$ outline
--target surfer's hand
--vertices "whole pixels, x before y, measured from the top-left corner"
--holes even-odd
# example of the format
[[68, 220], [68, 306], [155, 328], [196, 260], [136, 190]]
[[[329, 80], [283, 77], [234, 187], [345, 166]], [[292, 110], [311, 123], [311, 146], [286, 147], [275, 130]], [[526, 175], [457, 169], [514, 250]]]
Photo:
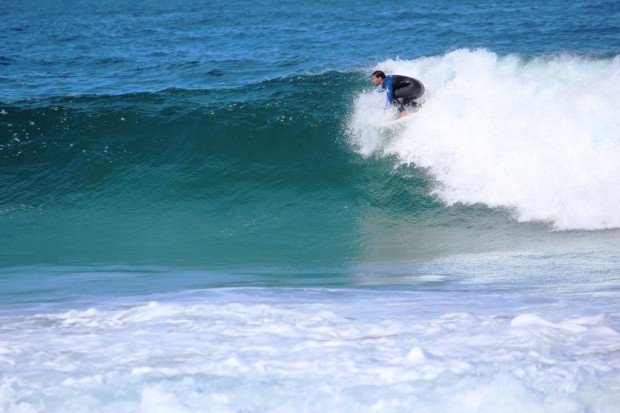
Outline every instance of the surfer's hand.
[[401, 118], [409, 115], [409, 112], [407, 110], [403, 110], [401, 113], [401, 117], [400, 115]]

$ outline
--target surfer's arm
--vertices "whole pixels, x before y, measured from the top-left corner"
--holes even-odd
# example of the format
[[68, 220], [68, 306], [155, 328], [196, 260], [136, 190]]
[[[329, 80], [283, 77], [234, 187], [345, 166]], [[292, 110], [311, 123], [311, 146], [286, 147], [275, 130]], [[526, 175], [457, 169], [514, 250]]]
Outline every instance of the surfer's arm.
[[392, 105], [394, 100], [393, 91], [390, 87], [387, 91], [386, 96], [386, 106], [388, 106]]
[[386, 76], [382, 84], [382, 88], [386, 90], [386, 107], [388, 107], [393, 104], [394, 98], [393, 83], [393, 79], [391, 75], [390, 76]]

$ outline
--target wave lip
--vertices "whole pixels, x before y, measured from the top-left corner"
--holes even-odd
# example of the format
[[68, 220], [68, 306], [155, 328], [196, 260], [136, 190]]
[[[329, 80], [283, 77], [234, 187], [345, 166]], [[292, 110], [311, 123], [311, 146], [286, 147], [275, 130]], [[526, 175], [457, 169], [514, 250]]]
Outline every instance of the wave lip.
[[383, 96], [366, 92], [357, 97], [348, 124], [349, 136], [361, 154], [397, 155], [401, 163], [413, 163], [428, 170], [438, 180], [433, 192], [446, 203], [480, 204], [512, 210], [519, 221], [542, 221], [551, 223], [555, 230], [595, 230], [620, 228], [620, 58], [597, 59], [568, 55], [545, 56], [528, 59], [515, 55], [500, 57], [488, 50], [457, 50], [445, 55], [404, 61], [390, 60], [382, 62], [376, 68], [421, 79], [427, 88], [423, 107], [403, 130], [386, 135], [372, 126], [382, 114]]

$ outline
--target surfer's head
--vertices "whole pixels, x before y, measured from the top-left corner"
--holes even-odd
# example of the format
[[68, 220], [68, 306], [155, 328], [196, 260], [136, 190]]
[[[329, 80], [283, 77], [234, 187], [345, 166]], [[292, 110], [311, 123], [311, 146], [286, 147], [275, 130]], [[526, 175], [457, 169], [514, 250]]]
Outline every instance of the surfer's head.
[[377, 70], [371, 75], [371, 79], [373, 83], [377, 86], [381, 85], [386, 76], [384, 72], [383, 71]]

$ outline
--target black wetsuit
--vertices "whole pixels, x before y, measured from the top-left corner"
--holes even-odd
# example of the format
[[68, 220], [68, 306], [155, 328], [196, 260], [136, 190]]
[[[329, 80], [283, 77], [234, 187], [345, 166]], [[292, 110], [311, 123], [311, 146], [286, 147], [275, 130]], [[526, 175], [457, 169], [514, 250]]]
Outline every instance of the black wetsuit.
[[418, 102], [414, 101], [422, 96], [425, 89], [422, 83], [418, 80], [413, 78], [397, 75], [390, 75], [385, 77], [382, 83], [382, 88], [387, 90], [387, 99], [389, 104], [397, 103], [401, 112], [404, 110], [404, 105], [418, 106]]

